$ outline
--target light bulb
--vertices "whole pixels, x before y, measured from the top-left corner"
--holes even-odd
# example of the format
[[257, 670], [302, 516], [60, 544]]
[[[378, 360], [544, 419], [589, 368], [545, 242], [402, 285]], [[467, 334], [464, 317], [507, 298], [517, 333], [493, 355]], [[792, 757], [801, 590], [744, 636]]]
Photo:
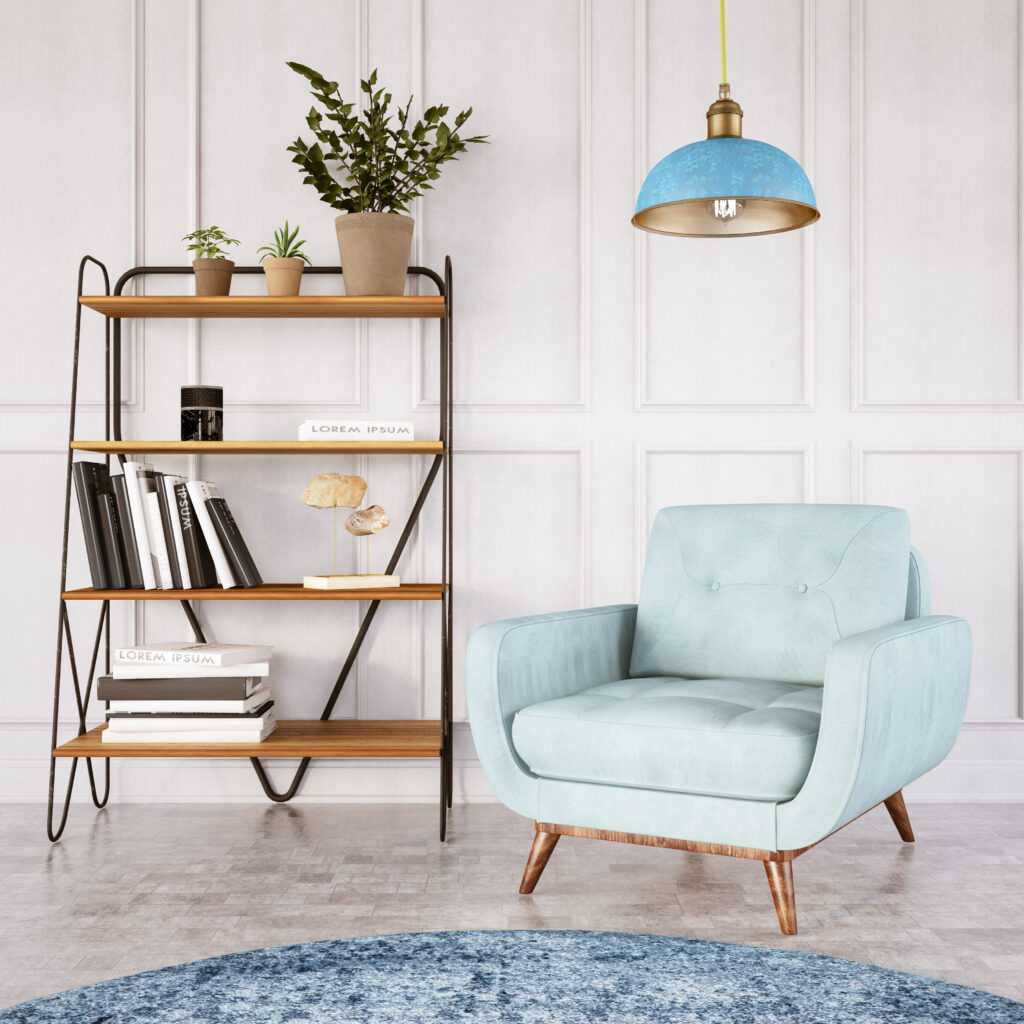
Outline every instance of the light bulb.
[[708, 214], [718, 221], [732, 221], [741, 214], [744, 207], [743, 201], [733, 198], [709, 200], [706, 205]]

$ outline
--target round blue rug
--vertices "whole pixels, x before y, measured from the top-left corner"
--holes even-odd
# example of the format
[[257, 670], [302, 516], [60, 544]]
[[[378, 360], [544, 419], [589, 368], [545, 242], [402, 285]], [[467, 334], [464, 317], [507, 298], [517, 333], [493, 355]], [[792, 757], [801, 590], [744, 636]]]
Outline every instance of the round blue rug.
[[658, 936], [584, 931], [466, 931], [392, 935], [311, 943], [228, 955], [126, 977], [21, 1004], [0, 1013], [3, 1024], [250, 1024], [452, 1024], [456, 1022], [500, 1022], [504, 1024], [690, 1024], [772, 1024], [798, 1021], [802, 1024], [918, 1024], [1022, 1024], [1024, 1005], [982, 991], [838, 959], [803, 953]]

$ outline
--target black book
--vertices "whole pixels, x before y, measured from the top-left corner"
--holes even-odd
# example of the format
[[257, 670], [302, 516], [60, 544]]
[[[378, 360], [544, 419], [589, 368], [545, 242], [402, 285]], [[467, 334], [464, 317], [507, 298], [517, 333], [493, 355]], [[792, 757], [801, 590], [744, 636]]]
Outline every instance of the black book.
[[96, 498], [99, 523], [105, 558], [111, 589], [127, 589], [128, 585], [124, 565], [124, 557], [117, 512], [108, 474], [99, 483]]
[[217, 578], [214, 563], [201, 529], [196, 521], [193, 506], [185, 483], [180, 483], [174, 487], [178, 515], [181, 527], [188, 571], [193, 588], [208, 588], [217, 586]]
[[118, 518], [128, 584], [131, 589], [142, 589], [144, 585], [127, 491], [123, 474], [111, 474], [110, 481]]
[[97, 504], [98, 483], [106, 472], [106, 467], [100, 463], [82, 461], [74, 463], [72, 472], [78, 501], [93, 588], [99, 590], [109, 589], [110, 580], [105, 561]]
[[176, 719], [209, 718], [252, 719], [263, 717], [274, 705], [274, 700], [267, 700], [257, 708], [247, 712], [234, 712], [230, 713], [212, 712], [114, 712], [106, 714], [107, 719], [130, 718], [134, 719], [157, 718], [172, 718]]
[[262, 583], [262, 578], [254, 562], [225, 499], [220, 496], [206, 499], [206, 505], [211, 517], [215, 530], [235, 573], [241, 582], [242, 586], [248, 588], [254, 587]]
[[175, 541], [171, 516], [177, 514], [176, 510], [172, 510], [168, 498], [168, 490], [164, 483], [164, 474], [156, 473], [156, 488], [160, 511], [160, 515], [173, 587], [175, 589], [183, 589], [183, 580], [178, 564]]
[[200, 677], [196, 676], [135, 679], [115, 679], [108, 675], [98, 676], [96, 694], [98, 700], [244, 700], [264, 683], [261, 677]]

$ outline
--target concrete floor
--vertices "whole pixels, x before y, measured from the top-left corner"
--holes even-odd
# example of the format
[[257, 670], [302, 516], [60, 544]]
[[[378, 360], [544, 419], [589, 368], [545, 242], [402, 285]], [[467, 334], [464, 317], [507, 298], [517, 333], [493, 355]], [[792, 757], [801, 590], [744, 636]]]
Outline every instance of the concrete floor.
[[851, 959], [970, 985], [1024, 1001], [1024, 805], [909, 805], [918, 844], [902, 845], [884, 809], [874, 810], [795, 862], [799, 936], [780, 934], [760, 863], [563, 837], [533, 897], [516, 894], [533, 831], [531, 823], [494, 804], [456, 806], [446, 846], [436, 840], [436, 809], [431, 805], [125, 805], [98, 811], [76, 804], [62, 842], [52, 846], [45, 840], [43, 807], [22, 805], [0, 808], [0, 1006], [126, 974], [235, 951], [305, 941], [382, 933], [455, 929], [538, 928], [636, 931], [796, 949]]

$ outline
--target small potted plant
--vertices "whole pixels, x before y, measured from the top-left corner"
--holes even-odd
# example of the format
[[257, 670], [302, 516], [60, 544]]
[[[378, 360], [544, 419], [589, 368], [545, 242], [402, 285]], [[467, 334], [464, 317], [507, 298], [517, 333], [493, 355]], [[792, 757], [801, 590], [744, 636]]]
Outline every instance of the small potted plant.
[[471, 107], [455, 116], [450, 126], [445, 120], [449, 107], [432, 105], [415, 124], [410, 124], [411, 97], [405, 108], [391, 108], [392, 94], [376, 88], [377, 70], [361, 83], [365, 109], [356, 112], [354, 103], [342, 100], [337, 84], [304, 65], [289, 61], [287, 66], [311, 82], [311, 93], [323, 109], [311, 108], [306, 120], [316, 140], [311, 146], [299, 137], [288, 149], [304, 174], [303, 182], [316, 188], [322, 201], [341, 212], [335, 223], [346, 291], [350, 295], [403, 295], [414, 223], [407, 213], [409, 204], [433, 186], [442, 165], [467, 149], [468, 144], [486, 142], [486, 136], [460, 137], [459, 130], [473, 112]]
[[196, 282], [196, 294], [202, 296], [229, 295], [234, 262], [226, 257], [228, 252], [221, 246], [241, 244], [235, 239], [229, 238], [217, 225], [204, 229], [199, 229], [183, 237], [182, 241], [190, 242], [186, 250], [195, 253], [193, 265]]
[[300, 226], [291, 231], [286, 220], [284, 226], [274, 232], [274, 243], [257, 249], [257, 256], [266, 253], [261, 262], [265, 275], [269, 296], [297, 296], [300, 291], [301, 279], [305, 263], [311, 265], [311, 260], [300, 250], [306, 240], [296, 240]]

